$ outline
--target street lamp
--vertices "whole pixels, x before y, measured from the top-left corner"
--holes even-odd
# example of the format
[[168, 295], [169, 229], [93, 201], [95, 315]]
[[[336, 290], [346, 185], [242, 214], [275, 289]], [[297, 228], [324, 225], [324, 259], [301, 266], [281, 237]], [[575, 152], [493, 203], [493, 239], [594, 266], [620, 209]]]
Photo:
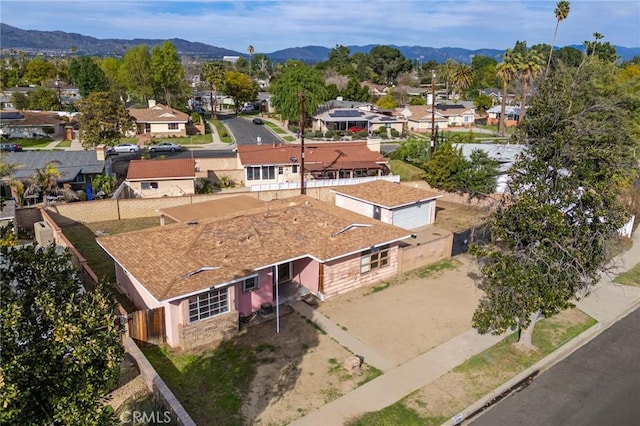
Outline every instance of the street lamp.
[[59, 105], [62, 105], [61, 98], [61, 92], [60, 81], [57, 77], [55, 81], [54, 80], [54, 85], [57, 91]]

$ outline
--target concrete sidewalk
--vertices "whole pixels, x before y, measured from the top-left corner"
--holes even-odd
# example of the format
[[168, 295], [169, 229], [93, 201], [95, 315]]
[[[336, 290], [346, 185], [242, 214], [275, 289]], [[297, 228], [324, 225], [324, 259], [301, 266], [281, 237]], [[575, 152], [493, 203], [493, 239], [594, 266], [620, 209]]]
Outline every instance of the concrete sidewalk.
[[[506, 337], [509, 333], [500, 336], [480, 335], [472, 329], [460, 335], [402, 365], [386, 370], [383, 375], [297, 420], [292, 425], [326, 426], [341, 425], [348, 420], [367, 412], [380, 410], [394, 403], [443, 375], [472, 356], [487, 349]], [[541, 371], [547, 369], [596, 336], [625, 315], [640, 306], [640, 288], [620, 285], [612, 282], [612, 277], [604, 277], [588, 296], [577, 303], [578, 308], [597, 320], [598, 324], [565, 345], [532, 367]], [[332, 337], [352, 351], [356, 348], [365, 358], [365, 362], [385, 366], [384, 359], [377, 358], [376, 354], [359, 341], [340, 329], [327, 318], [315, 311], [310, 307], [298, 306], [301, 313], [316, 322]], [[616, 258], [612, 263], [618, 274], [625, 272], [640, 262], [640, 226], [632, 236], [633, 244], [632, 248]], [[462, 418], [473, 412], [503, 390], [513, 385], [509, 382], [461, 412]], [[520, 375], [511, 380], [519, 380]], [[521, 374], [526, 375], [528, 370]]]

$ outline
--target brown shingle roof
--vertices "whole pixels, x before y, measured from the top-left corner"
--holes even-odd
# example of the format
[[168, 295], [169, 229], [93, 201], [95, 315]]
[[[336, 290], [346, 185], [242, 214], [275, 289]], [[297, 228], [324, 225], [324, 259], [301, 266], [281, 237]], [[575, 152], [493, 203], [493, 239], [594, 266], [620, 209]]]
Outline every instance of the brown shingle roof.
[[185, 222], [219, 216], [227, 215], [262, 206], [266, 203], [253, 197], [246, 195], [240, 195], [227, 198], [208, 201], [162, 209], [159, 211], [177, 222]]
[[146, 160], [134, 160], [130, 161], [127, 176], [127, 180], [149, 179], [191, 178], [195, 178], [195, 159], [191, 158], [185, 159]]
[[17, 119], [8, 119], [0, 116], [0, 124], [10, 127], [33, 126], [53, 126], [66, 122], [59, 115], [54, 112], [44, 111], [12, 111], [16, 117], [21, 116]]
[[[100, 237], [96, 240], [115, 260], [140, 281], [145, 288], [159, 301], [178, 298], [247, 276], [262, 268], [299, 257], [308, 256], [324, 261], [367, 249], [372, 246], [388, 243], [409, 237], [408, 231], [389, 225], [305, 196], [270, 201], [262, 207], [240, 213], [204, 220], [197, 224], [175, 224], [110, 236]], [[216, 268], [198, 273], [191, 273], [203, 267]], [[371, 226], [348, 228], [353, 224], [367, 224]]]
[[139, 109], [128, 109], [129, 113], [138, 123], [153, 122], [158, 122], [160, 123], [169, 122], [173, 123], [178, 122], [182, 122], [186, 123], [188, 120], [188, 115], [182, 112], [161, 104], [157, 104], [154, 106], [149, 108]]
[[373, 204], [388, 208], [397, 207], [418, 202], [439, 198], [442, 194], [427, 191], [417, 188], [392, 183], [385, 180], [376, 180], [370, 182], [342, 187], [338, 190], [331, 190], [333, 192], [357, 199], [369, 202]]
[[[380, 164], [385, 164], [389, 163], [380, 153], [372, 151], [367, 147], [366, 142], [350, 142], [348, 143], [319, 143], [305, 144], [305, 165], [311, 169], [324, 169], [328, 168], [335, 169], [351, 169], [360, 167], [367, 168], [375, 163]], [[238, 145], [238, 152], [240, 160], [243, 165], [266, 165], [291, 164], [291, 158], [295, 157], [298, 164], [300, 160], [300, 144], [280, 144], [276, 145]]]

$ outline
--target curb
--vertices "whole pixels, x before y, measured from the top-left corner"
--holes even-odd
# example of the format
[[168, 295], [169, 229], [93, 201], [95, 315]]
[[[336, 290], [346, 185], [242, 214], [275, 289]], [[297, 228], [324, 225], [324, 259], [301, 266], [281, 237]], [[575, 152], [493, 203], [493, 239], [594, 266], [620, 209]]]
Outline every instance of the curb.
[[490, 409], [501, 400], [518, 391], [522, 388], [519, 384], [524, 383], [530, 378], [538, 375], [546, 371], [569, 356], [574, 352], [595, 338], [615, 323], [640, 307], [640, 299], [638, 299], [627, 308], [607, 323], [599, 322], [587, 330], [557, 349], [553, 352], [504, 383], [442, 424], [442, 426], [459, 425], [467, 424], [468, 421], [473, 419], [485, 411]]

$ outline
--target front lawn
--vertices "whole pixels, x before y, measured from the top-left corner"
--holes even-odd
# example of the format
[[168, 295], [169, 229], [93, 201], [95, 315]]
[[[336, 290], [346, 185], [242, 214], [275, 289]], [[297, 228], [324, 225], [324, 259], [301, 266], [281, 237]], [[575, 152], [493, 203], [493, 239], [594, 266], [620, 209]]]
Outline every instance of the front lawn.
[[636, 286], [640, 286], [640, 263], [635, 265], [632, 269], [620, 275], [614, 279], [614, 282], [625, 285]]
[[236, 425], [240, 426], [244, 424], [241, 409], [242, 405], [256, 372], [258, 361], [257, 354], [269, 348], [263, 346], [255, 347], [235, 344], [229, 341], [222, 343], [218, 348], [199, 353], [183, 353], [175, 352], [156, 346], [142, 349], [144, 354], [168, 386], [173, 391], [197, 425]]
[[48, 138], [30, 139], [9, 139], [8, 142], [20, 144], [23, 148], [42, 149], [47, 147], [54, 139]]

